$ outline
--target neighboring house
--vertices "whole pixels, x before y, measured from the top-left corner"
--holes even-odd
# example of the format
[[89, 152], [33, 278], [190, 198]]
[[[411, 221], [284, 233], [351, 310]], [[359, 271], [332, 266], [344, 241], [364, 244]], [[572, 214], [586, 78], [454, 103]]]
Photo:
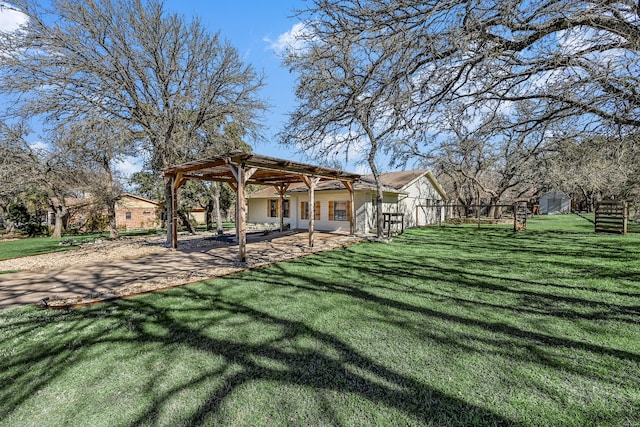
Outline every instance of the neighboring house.
[[117, 228], [126, 230], [139, 229], [152, 229], [161, 227], [159, 211], [160, 207], [159, 203], [142, 197], [127, 193], [124, 193], [116, 204], [116, 220]]
[[[159, 203], [145, 198], [128, 193], [123, 193], [116, 204], [116, 224], [118, 229], [123, 230], [160, 228], [161, 224], [160, 219], [160, 213], [161, 207]], [[67, 228], [76, 228], [84, 230], [89, 220], [102, 217], [106, 227], [106, 213], [103, 208], [97, 205], [90, 193], [84, 193], [81, 197], [69, 198], [65, 198], [65, 202], [69, 211], [69, 216], [66, 223]], [[55, 216], [54, 212], [50, 210], [47, 214], [47, 223], [52, 226], [55, 222]], [[54, 203], [59, 203], [55, 199]]]
[[571, 212], [571, 198], [566, 194], [562, 192], [548, 192], [539, 198], [540, 214], [565, 214]]
[[[412, 227], [433, 224], [443, 219], [444, 209], [431, 207], [435, 201], [447, 201], [447, 196], [430, 172], [422, 170], [382, 173], [383, 191], [383, 212], [404, 213], [404, 227]], [[349, 225], [351, 209], [348, 190], [339, 181], [326, 181], [318, 184], [315, 191], [315, 215], [314, 229], [324, 231], [350, 231]], [[376, 186], [372, 176], [364, 176], [354, 184], [355, 221], [356, 233], [374, 233], [376, 225], [376, 211], [375, 206]], [[279, 225], [280, 217], [277, 191], [272, 187], [267, 187], [248, 196], [248, 223]], [[308, 188], [303, 184], [293, 184], [287, 191], [284, 202], [284, 223], [295, 229], [308, 229]]]
[[192, 208], [189, 214], [190, 221], [196, 223], [196, 225], [202, 225], [206, 224], [206, 210], [203, 208], [198, 207], [196, 208]]

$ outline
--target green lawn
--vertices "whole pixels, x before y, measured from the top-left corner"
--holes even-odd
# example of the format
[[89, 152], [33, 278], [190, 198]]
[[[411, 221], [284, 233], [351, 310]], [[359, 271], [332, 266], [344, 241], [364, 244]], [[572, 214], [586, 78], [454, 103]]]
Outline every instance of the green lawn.
[[25, 238], [14, 240], [4, 241], [0, 240], [0, 260], [8, 259], [25, 256], [37, 255], [47, 253], [69, 250], [77, 248], [78, 247], [73, 245], [65, 246], [61, 246], [60, 242], [68, 239], [52, 239], [48, 237], [37, 237], [35, 238]]
[[588, 221], [572, 216], [533, 218], [526, 232], [514, 233], [507, 228], [447, 227], [409, 231], [389, 244], [365, 243], [204, 283], [72, 311], [42, 311], [27, 307], [0, 312], [0, 425], [82, 425], [101, 426], [148, 425], [421, 425], [632, 426], [640, 422], [640, 235], [615, 236], [594, 234]]

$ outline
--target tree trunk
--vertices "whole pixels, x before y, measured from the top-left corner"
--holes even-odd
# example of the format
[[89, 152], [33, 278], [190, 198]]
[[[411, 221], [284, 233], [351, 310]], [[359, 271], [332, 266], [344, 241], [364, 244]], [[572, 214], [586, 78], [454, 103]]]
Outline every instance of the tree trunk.
[[383, 215], [383, 190], [382, 183], [380, 178], [380, 174], [375, 164], [375, 162], [370, 159], [369, 164], [375, 179], [376, 185], [376, 235], [379, 239], [383, 237], [384, 220]]
[[207, 203], [205, 207], [205, 216], [206, 230], [210, 232], [213, 228], [213, 215], [214, 211], [213, 202], [210, 198]]
[[109, 224], [109, 230], [110, 238], [115, 239], [119, 237], [119, 233], [117, 229], [116, 218], [116, 203], [119, 197], [119, 191], [116, 192], [116, 188], [110, 163], [110, 157], [106, 156], [102, 156], [102, 167], [106, 174], [108, 182], [108, 186], [106, 190], [106, 198], [107, 212]]
[[488, 214], [488, 218], [491, 218], [496, 219], [500, 217], [501, 213], [501, 209], [497, 206], [499, 199], [499, 197], [495, 196], [491, 196], [490, 199], [490, 205]]
[[65, 220], [68, 215], [68, 211], [66, 207], [61, 205], [54, 209], [55, 215], [55, 221], [54, 230], [51, 238], [61, 238], [62, 236], [63, 227]]
[[9, 235], [14, 233], [15, 231], [15, 222], [12, 221], [8, 219], [5, 219], [5, 233]]
[[188, 216], [186, 212], [179, 210], [178, 209], [178, 214], [183, 224], [187, 229], [190, 234], [196, 234], [196, 231]]
[[119, 233], [117, 228], [116, 217], [116, 200], [109, 200], [107, 208], [107, 212], [109, 223], [109, 234], [111, 239], [115, 239], [119, 238]]

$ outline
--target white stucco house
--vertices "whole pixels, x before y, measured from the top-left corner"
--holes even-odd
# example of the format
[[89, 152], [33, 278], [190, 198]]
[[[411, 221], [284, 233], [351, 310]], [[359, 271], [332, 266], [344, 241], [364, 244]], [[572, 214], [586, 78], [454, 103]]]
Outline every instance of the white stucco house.
[[540, 212], [542, 214], [566, 214], [571, 212], [571, 197], [566, 194], [562, 192], [551, 191], [546, 193], [539, 198]]
[[[442, 206], [448, 200], [446, 194], [430, 171], [422, 170], [413, 170], [381, 174], [384, 186], [383, 199], [385, 213], [404, 213], [404, 228], [433, 224], [444, 219], [444, 207], [434, 207], [437, 201]], [[350, 231], [350, 214], [351, 210], [349, 192], [340, 181], [326, 181], [318, 184], [315, 190], [315, 214], [314, 229], [324, 231]], [[355, 223], [356, 233], [365, 234], [375, 232], [376, 222], [376, 212], [375, 208], [376, 188], [373, 176], [365, 175], [354, 183]], [[267, 187], [247, 196], [248, 223], [276, 225], [280, 223], [279, 196], [274, 187]], [[308, 229], [308, 188], [303, 184], [294, 184], [289, 187], [285, 195], [284, 204], [284, 223], [293, 229]]]

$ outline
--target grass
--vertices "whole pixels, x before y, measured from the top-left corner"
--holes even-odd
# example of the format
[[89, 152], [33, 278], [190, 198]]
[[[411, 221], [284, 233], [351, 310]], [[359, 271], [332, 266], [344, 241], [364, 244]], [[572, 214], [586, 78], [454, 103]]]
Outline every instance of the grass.
[[[214, 227], [212, 230], [208, 230], [206, 229], [206, 225], [198, 225], [196, 228], [198, 231], [215, 231], [217, 226], [215, 222], [214, 221], [213, 226]], [[235, 227], [235, 223], [233, 222], [229, 222], [223, 221], [222, 224], [223, 229], [231, 229]]]
[[640, 235], [595, 235], [589, 222], [576, 216], [531, 219], [526, 232], [514, 233], [507, 228], [446, 227], [408, 231], [388, 244], [364, 243], [221, 279], [74, 311], [40, 311], [29, 307], [0, 311], [0, 418], [6, 426], [37, 425], [417, 425], [628, 426], [640, 424]]
[[0, 240], [0, 261], [3, 260], [25, 256], [29, 256], [55, 252], [75, 249], [78, 246], [62, 246], [60, 243], [66, 239], [52, 239], [48, 237], [37, 237], [35, 238], [25, 238], [14, 240], [4, 241]]

